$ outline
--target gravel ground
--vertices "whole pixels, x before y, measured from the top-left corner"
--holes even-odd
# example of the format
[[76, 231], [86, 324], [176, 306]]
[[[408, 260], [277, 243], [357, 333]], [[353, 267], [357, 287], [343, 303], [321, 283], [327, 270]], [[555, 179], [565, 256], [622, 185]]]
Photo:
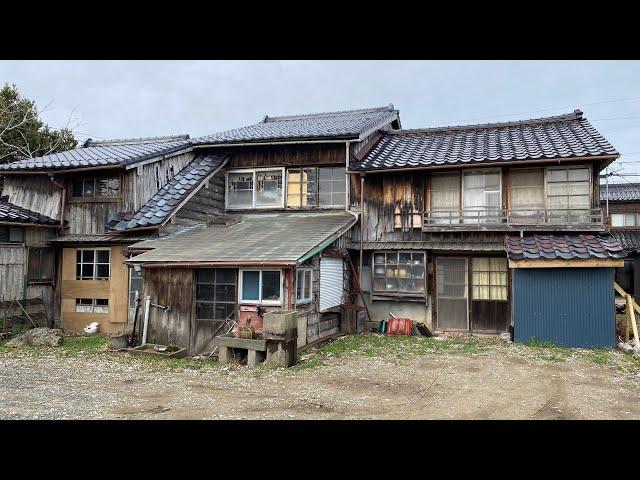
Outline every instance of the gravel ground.
[[515, 345], [499, 341], [462, 338], [441, 341], [416, 338], [388, 338], [377, 335], [357, 335], [343, 338], [304, 355], [300, 364], [290, 369], [249, 368], [241, 365], [221, 365], [213, 361], [150, 359], [107, 351], [104, 342], [87, 347], [29, 348], [11, 350], [0, 346], [0, 418], [7, 419], [634, 419], [640, 418], [640, 363], [617, 351], [585, 351]]

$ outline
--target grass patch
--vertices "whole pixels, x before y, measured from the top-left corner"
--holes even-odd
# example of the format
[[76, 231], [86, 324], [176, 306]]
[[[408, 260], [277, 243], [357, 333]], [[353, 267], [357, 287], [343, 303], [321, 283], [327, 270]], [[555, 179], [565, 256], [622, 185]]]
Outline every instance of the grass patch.
[[104, 335], [96, 335], [88, 337], [65, 337], [62, 344], [56, 351], [59, 355], [64, 356], [93, 355], [107, 352], [109, 349], [109, 344], [108, 337]]
[[313, 369], [323, 365], [330, 359], [350, 355], [354, 355], [362, 357], [380, 357], [389, 358], [400, 361], [423, 355], [434, 354], [456, 354], [469, 355], [480, 354], [490, 349], [492, 345], [498, 345], [498, 341], [480, 339], [467, 336], [453, 337], [442, 340], [422, 337], [386, 336], [379, 334], [355, 334], [336, 339], [301, 355], [301, 362], [292, 367], [288, 371], [296, 371]]

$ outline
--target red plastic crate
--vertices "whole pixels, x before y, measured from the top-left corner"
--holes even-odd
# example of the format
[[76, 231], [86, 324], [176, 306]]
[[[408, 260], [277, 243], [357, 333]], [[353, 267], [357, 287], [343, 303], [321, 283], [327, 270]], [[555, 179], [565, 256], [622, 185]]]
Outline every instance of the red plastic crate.
[[413, 320], [406, 318], [390, 318], [388, 321], [388, 325], [386, 335], [393, 336], [411, 336], [413, 333]]

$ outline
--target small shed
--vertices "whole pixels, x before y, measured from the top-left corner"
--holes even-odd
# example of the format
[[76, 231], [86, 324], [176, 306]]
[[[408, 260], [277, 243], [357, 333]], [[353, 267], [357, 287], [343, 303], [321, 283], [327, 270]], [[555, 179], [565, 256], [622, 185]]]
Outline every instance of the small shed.
[[512, 271], [514, 341], [526, 344], [532, 340], [547, 341], [564, 347], [585, 348], [614, 348], [615, 342], [614, 269], [623, 265], [624, 252], [619, 242], [611, 236], [577, 235], [537, 235], [518, 237], [506, 236], [505, 246]]

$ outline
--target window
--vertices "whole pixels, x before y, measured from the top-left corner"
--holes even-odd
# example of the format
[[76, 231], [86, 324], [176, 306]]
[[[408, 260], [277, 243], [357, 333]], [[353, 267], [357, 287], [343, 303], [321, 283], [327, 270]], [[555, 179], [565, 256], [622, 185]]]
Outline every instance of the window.
[[76, 252], [76, 280], [109, 280], [110, 274], [110, 250], [106, 249], [78, 249]]
[[588, 168], [549, 168], [546, 170], [547, 192], [547, 197], [548, 207], [551, 213], [557, 213], [556, 219], [560, 221], [576, 220], [584, 216], [588, 216], [590, 207], [590, 176]]
[[227, 208], [234, 209], [266, 208], [267, 207], [283, 207], [284, 198], [283, 181], [283, 177], [284, 169], [280, 169], [241, 171], [229, 172], [227, 178]]
[[301, 169], [289, 169], [287, 172], [287, 207], [298, 208], [312, 206], [317, 206], [317, 172], [316, 168], [303, 168]]
[[23, 243], [25, 236], [24, 232], [24, 228], [20, 227], [13, 227], [6, 225], [0, 225], [0, 243]]
[[507, 301], [507, 262], [505, 258], [494, 257], [480, 258], [473, 258], [472, 267], [472, 296], [473, 300], [490, 300]]
[[75, 311], [79, 313], [109, 313], [109, 303], [108, 299], [97, 299], [77, 298], [76, 301]]
[[318, 197], [320, 206], [330, 206], [343, 207], [346, 203], [346, 171], [345, 167], [337, 167], [333, 168], [318, 168], [318, 187], [319, 195]]
[[54, 269], [55, 257], [54, 250], [50, 248], [29, 248], [28, 273], [28, 278], [29, 282], [51, 282], [54, 278]]
[[240, 270], [240, 293], [239, 298], [241, 303], [281, 304], [282, 292], [281, 272], [278, 270]]
[[296, 304], [302, 304], [311, 302], [312, 296], [312, 268], [300, 268], [296, 270]]
[[406, 293], [423, 295], [425, 291], [425, 253], [401, 252], [374, 252], [373, 279], [373, 291], [380, 293]]
[[614, 227], [634, 227], [640, 225], [640, 214], [630, 213], [619, 213], [615, 214], [611, 214], [611, 225]]
[[460, 193], [461, 189], [459, 172], [451, 174], [434, 174], [431, 178], [431, 193], [430, 197], [431, 201], [430, 216], [432, 224], [442, 224], [459, 223], [460, 207]]
[[463, 172], [463, 206], [464, 214], [463, 223], [496, 223], [501, 216], [501, 171], [496, 171], [492, 172]]
[[232, 269], [198, 269], [196, 272], [196, 319], [208, 320], [223, 321], [233, 315], [235, 311], [236, 295], [236, 270]]
[[120, 179], [115, 177], [93, 177], [95, 178], [74, 179], [72, 183], [72, 197], [118, 197], [120, 194]]
[[522, 221], [529, 221], [533, 217], [537, 217], [544, 218], [545, 203], [544, 186], [544, 169], [519, 169], [510, 171], [510, 206], [512, 218], [514, 222]]

